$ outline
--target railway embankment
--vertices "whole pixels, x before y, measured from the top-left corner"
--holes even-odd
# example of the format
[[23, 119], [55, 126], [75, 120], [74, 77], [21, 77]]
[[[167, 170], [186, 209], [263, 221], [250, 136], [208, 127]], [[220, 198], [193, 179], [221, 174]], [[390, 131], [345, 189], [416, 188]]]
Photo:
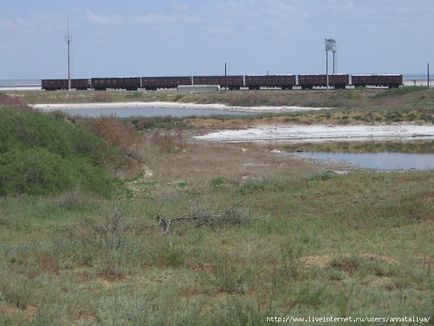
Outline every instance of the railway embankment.
[[30, 91], [7, 91], [3, 93], [19, 98], [25, 102], [31, 104], [78, 103], [102, 103], [125, 102], [165, 102], [207, 104], [224, 104], [230, 106], [252, 107], [259, 106], [291, 106], [314, 107], [324, 107], [360, 109], [393, 108], [397, 109], [417, 106], [419, 108], [431, 108], [434, 101], [434, 90], [421, 87], [406, 86], [395, 89], [374, 89], [364, 88], [341, 90], [276, 90], [242, 91], [198, 92], [178, 92], [174, 90], [160, 91], [133, 91], [111, 90], [103, 92], [89, 91], [57, 91], [49, 92], [40, 90]]

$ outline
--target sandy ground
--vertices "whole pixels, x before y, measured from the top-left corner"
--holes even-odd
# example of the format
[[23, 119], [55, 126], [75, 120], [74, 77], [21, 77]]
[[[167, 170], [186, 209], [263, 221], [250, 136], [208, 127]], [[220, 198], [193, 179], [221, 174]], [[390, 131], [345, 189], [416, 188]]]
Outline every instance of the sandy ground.
[[201, 136], [195, 136], [196, 139], [205, 141], [226, 142], [263, 142], [284, 141], [289, 142], [314, 142], [337, 141], [388, 140], [430, 139], [434, 139], [434, 126], [400, 125], [391, 125], [369, 126], [360, 125], [344, 126], [311, 125], [307, 126], [302, 125], [282, 126], [275, 125], [273, 126], [262, 126], [240, 130], [225, 130], [214, 132]]
[[176, 184], [185, 180], [191, 189], [199, 189], [208, 188], [211, 181], [218, 176], [222, 177], [228, 182], [239, 182], [250, 179], [259, 179], [276, 175], [296, 176], [314, 173], [322, 170], [322, 166], [302, 158], [284, 155], [277, 155], [268, 148], [247, 144], [241, 144], [199, 143], [193, 143], [181, 142], [179, 151], [174, 159], [173, 153], [158, 150], [155, 146], [144, 145], [142, 149], [145, 160], [142, 170], [144, 179], [148, 181], [158, 180], [166, 184]]
[[307, 107], [289, 106], [263, 106], [251, 107], [229, 106], [222, 104], [201, 104], [189, 103], [167, 102], [117, 102], [115, 103], [91, 103], [69, 104], [36, 104], [32, 105], [33, 108], [43, 110], [56, 110], [79, 109], [111, 109], [115, 108], [119, 109], [126, 108], [176, 108], [183, 109], [181, 108], [198, 109], [215, 109], [225, 111], [250, 112], [257, 112], [262, 113], [271, 112], [269, 113], [284, 112], [311, 111], [330, 109], [332, 108]]

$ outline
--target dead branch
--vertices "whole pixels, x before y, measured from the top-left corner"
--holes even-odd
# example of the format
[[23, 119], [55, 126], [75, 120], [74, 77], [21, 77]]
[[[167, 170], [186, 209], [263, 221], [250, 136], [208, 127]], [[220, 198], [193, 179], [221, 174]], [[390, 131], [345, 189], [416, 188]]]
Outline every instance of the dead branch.
[[164, 234], [168, 234], [171, 230], [172, 225], [176, 224], [187, 223], [193, 223], [195, 228], [199, 228], [204, 226], [217, 233], [220, 234], [223, 225], [230, 225], [241, 224], [241, 214], [238, 208], [241, 202], [239, 202], [225, 210], [220, 214], [216, 214], [205, 212], [194, 213], [190, 213], [180, 217], [172, 218], [167, 220], [159, 214], [157, 216], [159, 223], [163, 230]]
[[214, 225], [216, 221], [214, 221], [222, 216], [218, 215], [209, 215], [193, 216], [174, 218], [172, 218], [166, 221], [163, 217], [159, 215], [159, 224], [163, 229], [164, 233], [167, 234], [170, 232], [170, 228], [172, 224], [177, 223], [182, 223], [195, 222], [195, 228], [198, 228], [202, 226], [205, 226], [217, 233], [220, 233], [220, 227], [218, 231]]

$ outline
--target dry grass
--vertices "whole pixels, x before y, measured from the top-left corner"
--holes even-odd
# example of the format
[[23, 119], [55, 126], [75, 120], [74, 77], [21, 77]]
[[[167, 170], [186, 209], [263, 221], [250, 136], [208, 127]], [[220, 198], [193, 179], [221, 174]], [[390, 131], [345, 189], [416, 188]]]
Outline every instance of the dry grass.
[[0, 107], [2, 106], [9, 107], [13, 107], [22, 111], [30, 111], [32, 110], [23, 99], [19, 96], [9, 95], [1, 93], [0, 94]]
[[128, 123], [125, 123], [118, 119], [113, 117], [104, 117], [91, 120], [88, 127], [92, 132], [104, 139], [109, 147], [115, 147], [120, 150], [121, 150], [124, 155], [122, 160], [117, 159], [113, 156], [107, 164], [107, 166], [116, 177], [120, 179], [130, 178], [138, 174], [141, 166], [143, 158], [139, 151], [139, 138], [137, 133], [132, 125]]
[[101, 137], [106, 141], [109, 146], [115, 146], [125, 151], [126, 152], [130, 151], [137, 142], [137, 136], [134, 127], [128, 124], [124, 123], [120, 120], [116, 118], [112, 117], [102, 117], [104, 118], [93, 119], [90, 124], [90, 130], [94, 133]]
[[[151, 195], [115, 202], [94, 201], [91, 205], [77, 194], [39, 202], [35, 199], [5, 199], [3, 212], [11, 224], [4, 227], [14, 236], [1, 238], [8, 250], [1, 251], [0, 289], [7, 307], [0, 305], [9, 319], [15, 321], [26, 317], [25, 310], [35, 304], [36, 315], [30, 316], [35, 324], [64, 323], [110, 323], [113, 319], [118, 324], [179, 324], [230, 325], [240, 316], [239, 325], [250, 324], [245, 320], [257, 318], [251, 324], [262, 324], [271, 311], [279, 316], [285, 313], [335, 314], [352, 315], [366, 313], [377, 315], [395, 314], [406, 308], [408, 312], [426, 315], [430, 306], [429, 291], [432, 278], [432, 246], [427, 239], [432, 225], [432, 173], [351, 174], [342, 176], [311, 175], [319, 168], [288, 157], [277, 157], [267, 149], [257, 146], [190, 143], [173, 133], [174, 139], [156, 139], [151, 132], [138, 143], [145, 155], [145, 163], [152, 171], [142, 182], [156, 182], [156, 191]], [[179, 217], [189, 212], [189, 204], [200, 211], [204, 208], [226, 208], [241, 199], [246, 223], [225, 227], [220, 234], [204, 228], [178, 224], [170, 233], [164, 235], [155, 216]], [[428, 218], [406, 220], [407, 212], [412, 210], [403, 199], [411, 199], [422, 195], [423, 200], [414, 204], [424, 207], [417, 214]], [[255, 186], [241, 193], [245, 176], [254, 179]], [[166, 150], [166, 142], [183, 146], [181, 151]], [[55, 212], [55, 218], [43, 218], [46, 209]], [[179, 179], [186, 182], [186, 188], [172, 187]], [[402, 297], [409, 291], [413, 296]], [[424, 256], [415, 258], [414, 252]]]
[[141, 91], [133, 93], [126, 91], [109, 91], [105, 92], [83, 91], [75, 91], [71, 92], [63, 91], [54, 92], [36, 91], [11, 91], [7, 93], [24, 98], [25, 103], [74, 103], [120, 101], [167, 101], [189, 103], [224, 103], [230, 105], [250, 106], [267, 105], [277, 106], [282, 105], [290, 105], [324, 107], [350, 108], [387, 107], [408, 106], [417, 103], [428, 108], [434, 99], [434, 91], [423, 88], [416, 89], [416, 91], [406, 92], [407, 87], [399, 91], [378, 89], [334, 90], [327, 91], [323, 90], [304, 91], [300, 90], [283, 91], [277, 90], [215, 92], [207, 93], [183, 93], [181, 98], [179, 93], [174, 90], [153, 92]]
[[[139, 190], [154, 189], [137, 198], [118, 198], [114, 201], [90, 198], [75, 192], [51, 198], [20, 197], [16, 198], [0, 198], [0, 324], [25, 324], [27, 319], [38, 325], [55, 324], [110, 324], [259, 325], [265, 322], [267, 315], [365, 315], [372, 316], [408, 314], [426, 316], [433, 310], [430, 292], [432, 288], [433, 249], [429, 238], [433, 225], [433, 174], [429, 172], [387, 173], [357, 172], [342, 176], [319, 172], [325, 170], [302, 160], [271, 153], [272, 147], [242, 144], [213, 144], [188, 141], [191, 131], [156, 130], [140, 134], [136, 145], [143, 160], [141, 176], [133, 181]], [[228, 226], [219, 234], [205, 228], [177, 225], [173, 232], [164, 235], [155, 216], [178, 217], [196, 211], [225, 209], [239, 201], [246, 223]], [[98, 129], [112, 145], [129, 147], [129, 142], [118, 144], [127, 126], [109, 120], [99, 122]], [[219, 124], [220, 120], [194, 120], [199, 123], [206, 121]]]
[[113, 98], [111, 94], [106, 92], [96, 92], [93, 94], [92, 101], [93, 102], [99, 102], [103, 103], [107, 102], [112, 102], [113, 100]]
[[269, 149], [249, 144], [228, 145], [216, 144], [207, 144], [199, 142], [188, 142], [178, 131], [173, 134], [167, 134], [154, 133], [148, 136], [143, 140], [142, 149], [146, 167], [152, 171], [152, 176], [146, 178], [146, 182], [158, 181], [162, 183], [170, 183], [185, 182], [188, 190], [208, 189], [220, 177], [223, 183], [236, 184], [247, 180], [268, 177], [276, 174], [280, 175], [295, 176], [322, 170], [310, 163], [297, 158], [278, 156]]
[[160, 152], [165, 153], [177, 153], [181, 152], [185, 150], [186, 143], [185, 136], [179, 131], [163, 131], [157, 130], [151, 133], [149, 139], [152, 143], [152, 144], [156, 145]]

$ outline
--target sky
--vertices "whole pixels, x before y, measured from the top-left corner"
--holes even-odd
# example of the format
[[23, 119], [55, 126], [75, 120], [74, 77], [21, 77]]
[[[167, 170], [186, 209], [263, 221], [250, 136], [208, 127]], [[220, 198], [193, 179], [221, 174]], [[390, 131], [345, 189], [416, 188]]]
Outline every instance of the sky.
[[428, 61], [434, 66], [434, 0], [186, 0], [182, 1], [170, 0], [64, 0], [0, 0], [0, 79], [51, 78], [67, 78], [66, 21], [70, 20], [72, 77], [77, 78], [127, 76], [224, 75], [224, 63], [228, 62], [228, 74], [292, 74], [325, 72], [325, 38], [334, 38], [337, 43], [337, 71], [343, 73], [425, 73]]

